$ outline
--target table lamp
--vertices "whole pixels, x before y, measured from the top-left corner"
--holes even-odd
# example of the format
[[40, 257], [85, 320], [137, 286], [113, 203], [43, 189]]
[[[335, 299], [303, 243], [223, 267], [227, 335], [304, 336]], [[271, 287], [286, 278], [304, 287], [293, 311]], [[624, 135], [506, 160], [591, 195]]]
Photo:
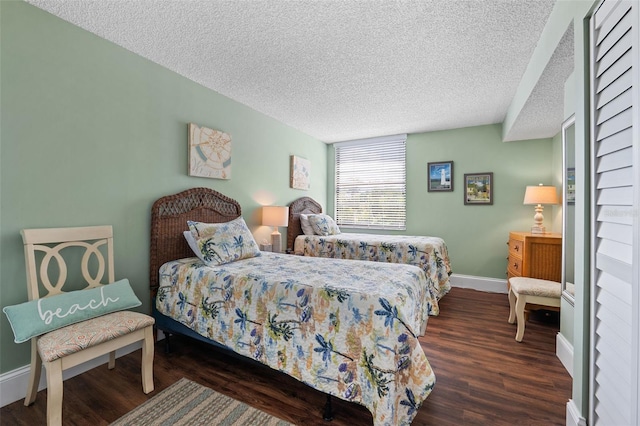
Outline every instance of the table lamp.
[[282, 249], [281, 244], [281, 235], [278, 230], [278, 227], [288, 225], [288, 207], [284, 206], [262, 206], [262, 224], [265, 225], [274, 227], [274, 231], [271, 235], [272, 249], [273, 252], [280, 253]]
[[556, 189], [554, 186], [545, 186], [540, 184], [537, 186], [528, 186], [527, 185], [523, 204], [528, 205], [535, 205], [534, 225], [531, 229], [531, 234], [542, 234], [546, 233], [546, 229], [543, 225], [543, 204], [558, 204], [558, 199]]

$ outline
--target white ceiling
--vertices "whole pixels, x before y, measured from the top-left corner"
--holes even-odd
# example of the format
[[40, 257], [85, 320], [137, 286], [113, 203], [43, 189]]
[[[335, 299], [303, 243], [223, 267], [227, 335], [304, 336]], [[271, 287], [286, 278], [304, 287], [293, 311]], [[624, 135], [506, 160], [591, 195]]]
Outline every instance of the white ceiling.
[[[224, 95], [327, 143], [339, 141], [401, 133], [414, 133], [465, 127], [502, 122], [553, 6], [555, 0], [305, 0], [293, 1], [271, 0], [101, 0], [26, 0], [32, 4]], [[537, 91], [530, 98], [512, 130], [520, 139], [528, 139], [553, 136], [558, 132], [562, 121], [562, 93], [545, 93], [561, 87], [571, 70], [549, 64]]]

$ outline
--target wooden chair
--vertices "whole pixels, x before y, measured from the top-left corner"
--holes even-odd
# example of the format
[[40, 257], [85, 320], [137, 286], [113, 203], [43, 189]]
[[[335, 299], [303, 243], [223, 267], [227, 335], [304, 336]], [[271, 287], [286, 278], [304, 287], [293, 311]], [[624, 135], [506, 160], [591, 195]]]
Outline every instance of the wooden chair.
[[510, 312], [508, 322], [512, 324], [517, 321], [517, 330], [515, 340], [521, 342], [524, 335], [526, 319], [525, 316], [525, 305], [530, 304], [549, 307], [555, 309], [560, 308], [561, 284], [557, 282], [533, 278], [523, 277], [513, 277], [509, 279], [509, 296]]
[[[31, 339], [31, 354], [30, 377], [25, 402], [27, 406], [36, 400], [42, 364], [46, 370], [47, 392], [47, 425], [62, 425], [63, 371], [92, 359], [109, 354], [108, 369], [115, 368], [115, 350], [142, 340], [142, 384], [145, 395], [153, 390], [153, 360], [154, 352], [153, 329], [154, 319], [147, 315], [130, 311], [118, 311], [61, 328]], [[107, 284], [114, 282], [113, 233], [111, 225], [73, 228], [25, 229], [21, 231], [24, 244], [29, 301], [64, 293], [63, 288], [68, 275], [67, 264], [61, 254], [61, 250], [73, 247], [69, 252], [84, 252], [80, 262], [81, 273], [86, 285], [82, 290], [99, 287], [106, 271]], [[50, 269], [57, 272], [54, 285], [50, 279]], [[56, 260], [57, 268], [49, 266], [52, 259]]]

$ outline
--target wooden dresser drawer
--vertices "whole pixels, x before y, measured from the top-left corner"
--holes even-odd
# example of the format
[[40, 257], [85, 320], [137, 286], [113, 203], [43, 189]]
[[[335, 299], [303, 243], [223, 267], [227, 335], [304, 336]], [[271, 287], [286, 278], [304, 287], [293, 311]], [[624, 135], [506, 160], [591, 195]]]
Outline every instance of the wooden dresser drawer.
[[509, 249], [509, 253], [510, 257], [512, 255], [520, 257], [522, 256], [524, 241], [511, 238], [510, 238], [508, 243]]
[[509, 255], [508, 260], [508, 274], [511, 276], [522, 276], [522, 260], [520, 257], [512, 256], [514, 255]]

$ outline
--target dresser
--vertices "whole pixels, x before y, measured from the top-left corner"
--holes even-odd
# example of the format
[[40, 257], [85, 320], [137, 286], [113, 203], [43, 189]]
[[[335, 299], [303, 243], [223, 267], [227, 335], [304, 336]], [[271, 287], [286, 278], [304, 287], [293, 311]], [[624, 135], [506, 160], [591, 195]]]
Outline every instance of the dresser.
[[562, 238], [560, 233], [533, 234], [530, 232], [509, 232], [507, 278], [516, 277], [528, 277], [560, 282], [561, 278], [562, 244], [561, 245]]

